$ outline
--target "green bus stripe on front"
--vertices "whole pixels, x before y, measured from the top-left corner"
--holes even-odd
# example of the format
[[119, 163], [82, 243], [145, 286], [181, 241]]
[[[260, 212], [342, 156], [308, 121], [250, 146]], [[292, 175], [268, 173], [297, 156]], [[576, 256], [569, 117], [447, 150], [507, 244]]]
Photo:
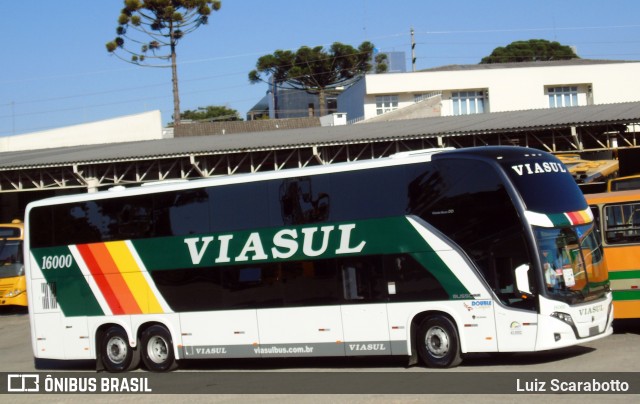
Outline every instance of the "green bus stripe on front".
[[451, 300], [455, 295], [462, 296], [468, 296], [471, 294], [445, 263], [438, 255], [436, 252], [427, 252], [423, 253], [415, 253], [409, 254], [436, 278], [448, 294]]
[[636, 290], [612, 291], [614, 300], [619, 301], [640, 300], [640, 289]]
[[567, 217], [563, 214], [547, 214], [548, 217], [552, 222], [555, 227], [565, 226], [569, 226], [572, 224], [571, 223]]
[[618, 280], [640, 278], [640, 270], [634, 270], [630, 271], [610, 271], [609, 274], [609, 279], [612, 280]]
[[40, 267], [47, 283], [51, 284], [55, 282], [56, 299], [60, 308], [66, 317], [81, 316], [99, 316], [105, 314], [93, 293], [87, 281], [75, 260], [71, 261], [69, 266], [63, 265], [49, 268], [49, 265], [44, 262], [52, 257], [66, 257], [71, 255], [70, 249], [66, 246], [62, 247], [42, 248], [32, 249], [32, 254]]

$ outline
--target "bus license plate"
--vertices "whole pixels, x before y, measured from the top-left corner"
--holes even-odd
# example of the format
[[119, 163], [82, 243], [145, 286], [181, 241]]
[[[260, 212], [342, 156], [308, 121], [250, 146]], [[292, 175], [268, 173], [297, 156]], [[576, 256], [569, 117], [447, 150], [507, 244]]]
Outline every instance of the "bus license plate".
[[593, 336], [598, 335], [599, 331], [599, 330], [598, 326], [594, 326], [589, 328], [589, 336]]

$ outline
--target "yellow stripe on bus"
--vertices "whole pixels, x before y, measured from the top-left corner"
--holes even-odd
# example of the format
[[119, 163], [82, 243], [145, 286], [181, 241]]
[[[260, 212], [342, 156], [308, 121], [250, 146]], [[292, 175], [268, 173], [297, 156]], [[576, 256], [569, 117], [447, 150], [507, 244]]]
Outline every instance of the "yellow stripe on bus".
[[149, 286], [140, 269], [124, 241], [119, 241], [115, 242], [109, 242], [105, 243], [106, 246], [130, 290], [143, 313], [147, 314], [152, 313], [162, 313], [164, 312], [157, 298]]

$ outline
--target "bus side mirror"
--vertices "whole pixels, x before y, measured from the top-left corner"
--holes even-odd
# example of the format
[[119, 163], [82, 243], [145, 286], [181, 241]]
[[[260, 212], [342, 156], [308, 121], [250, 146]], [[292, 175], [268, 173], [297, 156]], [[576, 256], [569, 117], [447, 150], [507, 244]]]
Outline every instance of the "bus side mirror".
[[515, 268], [516, 287], [519, 293], [524, 295], [522, 299], [533, 298], [529, 281], [529, 271], [530, 267], [528, 263], [525, 263]]

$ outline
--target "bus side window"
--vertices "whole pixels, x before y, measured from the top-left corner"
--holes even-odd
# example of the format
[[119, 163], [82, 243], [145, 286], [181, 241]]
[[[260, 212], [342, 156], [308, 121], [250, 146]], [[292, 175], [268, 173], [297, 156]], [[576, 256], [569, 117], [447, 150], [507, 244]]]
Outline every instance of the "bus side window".
[[343, 296], [345, 301], [361, 302], [383, 301], [387, 298], [382, 286], [384, 282], [380, 257], [363, 257], [358, 260], [346, 260], [340, 263], [343, 291]]
[[[358, 278], [357, 267], [350, 265], [346, 266], [343, 266], [342, 269], [343, 287], [344, 295], [345, 300], [354, 300], [363, 299], [363, 296], [358, 295]], [[363, 274], [359, 275], [363, 277]]]
[[445, 289], [433, 274], [408, 254], [400, 254], [398, 255], [388, 255], [384, 257], [384, 266], [387, 282], [386, 286], [389, 294], [389, 300], [393, 302], [424, 301], [448, 300], [449, 296]]

